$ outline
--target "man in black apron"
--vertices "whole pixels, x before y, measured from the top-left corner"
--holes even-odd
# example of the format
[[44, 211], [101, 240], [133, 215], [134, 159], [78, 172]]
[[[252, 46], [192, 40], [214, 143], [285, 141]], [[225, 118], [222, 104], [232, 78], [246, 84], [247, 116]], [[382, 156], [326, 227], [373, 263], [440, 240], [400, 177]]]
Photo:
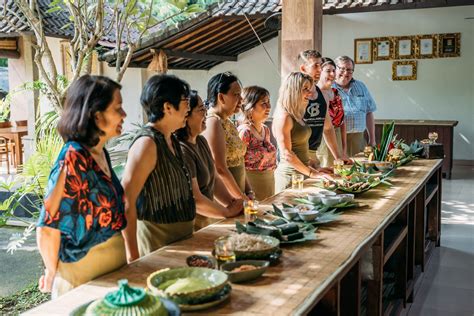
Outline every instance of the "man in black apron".
[[316, 151], [321, 143], [323, 135], [328, 147], [335, 159], [342, 159], [347, 160], [347, 157], [342, 157], [338, 149], [335, 131], [327, 110], [328, 107], [321, 91], [317, 85], [321, 72], [321, 54], [314, 50], [305, 50], [298, 55], [298, 59], [300, 62], [300, 71], [309, 75], [313, 78], [315, 90], [314, 99], [310, 100], [306, 109], [303, 121], [313, 130], [309, 140], [310, 158], [311, 156], [310, 164], [319, 164], [316, 157]]

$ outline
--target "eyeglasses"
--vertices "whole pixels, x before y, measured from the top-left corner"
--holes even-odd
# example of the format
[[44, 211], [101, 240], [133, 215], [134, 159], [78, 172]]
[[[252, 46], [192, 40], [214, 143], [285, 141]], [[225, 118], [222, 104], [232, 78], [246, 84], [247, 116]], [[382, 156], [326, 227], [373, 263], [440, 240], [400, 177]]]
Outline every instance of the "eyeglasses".
[[350, 74], [354, 72], [354, 69], [341, 67], [337, 66], [337, 67], [341, 72], [345, 72], [350, 73]]

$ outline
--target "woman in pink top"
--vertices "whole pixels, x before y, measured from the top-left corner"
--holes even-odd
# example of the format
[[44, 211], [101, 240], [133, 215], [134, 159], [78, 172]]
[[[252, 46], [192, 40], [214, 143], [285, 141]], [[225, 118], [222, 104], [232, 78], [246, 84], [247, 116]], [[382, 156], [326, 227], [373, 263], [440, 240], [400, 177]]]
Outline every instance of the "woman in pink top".
[[238, 127], [239, 135], [242, 140], [247, 146], [247, 151], [245, 155], [245, 163], [246, 173], [251, 186], [255, 192], [257, 200], [262, 200], [270, 196], [274, 195], [274, 171], [276, 168], [276, 148], [270, 141], [271, 136], [270, 130], [264, 123], [267, 119], [270, 113], [271, 105], [270, 106], [269, 92], [264, 88], [257, 86], [251, 86], [243, 89], [242, 94], [243, 101], [242, 106], [244, 112], [245, 118], [242, 124]]

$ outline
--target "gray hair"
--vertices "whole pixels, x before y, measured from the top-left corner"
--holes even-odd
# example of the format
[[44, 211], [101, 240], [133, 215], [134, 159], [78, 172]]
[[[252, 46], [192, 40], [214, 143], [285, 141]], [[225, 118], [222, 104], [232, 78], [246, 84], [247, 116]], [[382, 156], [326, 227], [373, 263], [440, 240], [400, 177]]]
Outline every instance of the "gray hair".
[[350, 61], [351, 62], [353, 67], [355, 67], [355, 65], [353, 59], [348, 56], [338, 56], [335, 60], [336, 65]]

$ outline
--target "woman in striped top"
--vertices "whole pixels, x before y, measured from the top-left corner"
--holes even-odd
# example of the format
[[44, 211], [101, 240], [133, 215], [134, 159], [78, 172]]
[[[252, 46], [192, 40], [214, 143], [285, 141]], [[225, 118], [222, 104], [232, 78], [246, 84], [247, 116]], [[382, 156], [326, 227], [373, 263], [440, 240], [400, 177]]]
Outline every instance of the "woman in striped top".
[[155, 75], [147, 81], [141, 95], [141, 103], [148, 117], [148, 123], [138, 134], [134, 140], [130, 149], [122, 181], [126, 196], [126, 213], [130, 222], [124, 233], [126, 242], [127, 260], [130, 262], [163, 246], [192, 235], [193, 231], [193, 224], [196, 212], [191, 183], [191, 178], [185, 164], [179, 142], [173, 134], [176, 130], [185, 126], [189, 110], [189, 85], [177, 77], [168, 75]]

